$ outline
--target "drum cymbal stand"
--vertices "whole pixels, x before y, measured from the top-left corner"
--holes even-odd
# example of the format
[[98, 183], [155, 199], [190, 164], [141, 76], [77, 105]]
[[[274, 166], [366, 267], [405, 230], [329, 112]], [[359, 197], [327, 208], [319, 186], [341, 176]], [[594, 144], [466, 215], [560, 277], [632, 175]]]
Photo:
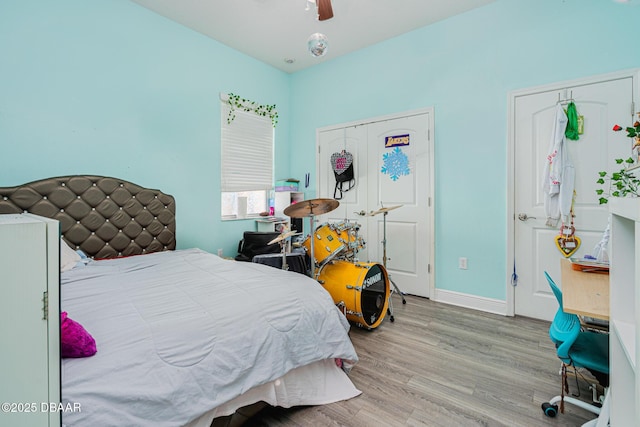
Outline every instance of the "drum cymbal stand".
[[339, 201], [332, 199], [321, 198], [319, 199], [305, 200], [291, 205], [284, 210], [284, 214], [293, 218], [310, 217], [310, 232], [312, 237], [310, 240], [311, 276], [315, 281], [315, 263], [314, 240], [315, 229], [314, 226], [314, 216], [330, 212], [337, 208], [339, 205]]
[[310, 242], [310, 255], [311, 277], [312, 279], [316, 280], [315, 269], [315, 253], [314, 249], [315, 231], [315, 215], [311, 212], [309, 216], [310, 232], [311, 237]]
[[[383, 246], [383, 265], [386, 271], [387, 270], [386, 266], [387, 260], [387, 255], [386, 246], [387, 242], [386, 235], [386, 217], [388, 213], [388, 209], [383, 212], [383, 238], [382, 242]], [[407, 303], [403, 293], [400, 290], [396, 284], [391, 278], [391, 274], [387, 271], [387, 274], [390, 282], [397, 293], [401, 296], [403, 305]], [[387, 310], [390, 316], [390, 321], [394, 322], [393, 308], [392, 299], [392, 292], [390, 292], [389, 297], [389, 302]]]
[[289, 269], [286, 258], [286, 252], [288, 244], [288, 239], [292, 236], [299, 234], [293, 231], [283, 231], [279, 236], [272, 240], [268, 244], [270, 245], [275, 243], [279, 243], [282, 249], [282, 258], [283, 256], [282, 265], [282, 269], [287, 270]]
[[280, 243], [282, 248], [282, 269], [285, 270], [289, 270], [289, 267], [287, 263], [287, 258], [286, 254], [287, 242], [286, 240], [282, 240]]
[[360, 226], [356, 221], [355, 223], [354, 230], [355, 228], [354, 239], [353, 258], [353, 262], [356, 263], [359, 261], [358, 256], [359, 249], [358, 246], [359, 239], [358, 241], [359, 234], [359, 230]]

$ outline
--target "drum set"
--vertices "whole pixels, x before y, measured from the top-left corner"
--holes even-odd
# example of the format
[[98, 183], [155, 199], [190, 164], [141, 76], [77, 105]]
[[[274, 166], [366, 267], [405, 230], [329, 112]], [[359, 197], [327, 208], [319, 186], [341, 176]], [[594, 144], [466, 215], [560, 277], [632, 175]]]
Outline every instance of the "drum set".
[[[310, 276], [321, 284], [330, 294], [347, 319], [359, 326], [369, 329], [378, 328], [388, 311], [390, 315], [390, 321], [394, 321], [391, 302], [390, 283], [402, 297], [403, 303], [407, 303], [397, 286], [391, 281], [386, 268], [386, 216], [389, 211], [403, 205], [373, 211], [368, 214], [361, 211], [360, 215], [374, 216], [380, 213], [384, 214], [383, 263], [361, 262], [358, 258], [358, 253], [365, 248], [365, 241], [359, 234], [360, 226], [357, 222], [348, 220], [332, 223], [324, 223], [315, 228], [315, 217], [333, 211], [339, 206], [339, 201], [332, 199], [312, 199], [295, 203], [285, 209], [284, 214], [292, 218], [309, 218], [311, 234], [305, 237], [301, 245], [310, 260]], [[279, 242], [282, 246], [283, 259], [282, 268], [288, 269], [286, 262], [286, 242], [290, 237], [302, 233], [284, 232], [268, 244]]]

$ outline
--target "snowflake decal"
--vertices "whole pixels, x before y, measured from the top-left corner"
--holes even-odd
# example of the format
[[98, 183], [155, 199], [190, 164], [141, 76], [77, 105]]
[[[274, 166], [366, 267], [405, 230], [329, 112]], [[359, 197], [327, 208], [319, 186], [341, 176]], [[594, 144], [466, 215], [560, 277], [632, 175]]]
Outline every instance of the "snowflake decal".
[[388, 153], [383, 154], [383, 165], [381, 171], [384, 174], [388, 174], [393, 181], [397, 181], [401, 175], [410, 175], [409, 160], [406, 154], [397, 146], [395, 149]]

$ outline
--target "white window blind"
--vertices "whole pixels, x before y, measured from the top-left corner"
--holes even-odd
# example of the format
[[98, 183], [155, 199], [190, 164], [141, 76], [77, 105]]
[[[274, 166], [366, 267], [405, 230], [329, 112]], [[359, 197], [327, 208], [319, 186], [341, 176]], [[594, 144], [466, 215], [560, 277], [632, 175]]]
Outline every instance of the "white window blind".
[[239, 109], [234, 109], [235, 119], [228, 124], [230, 107], [226, 101], [226, 97], [221, 102], [221, 122], [222, 126], [221, 139], [221, 192], [239, 192], [271, 189], [273, 185], [273, 174], [274, 130], [272, 122], [269, 117], [260, 116], [252, 112], [246, 112]]

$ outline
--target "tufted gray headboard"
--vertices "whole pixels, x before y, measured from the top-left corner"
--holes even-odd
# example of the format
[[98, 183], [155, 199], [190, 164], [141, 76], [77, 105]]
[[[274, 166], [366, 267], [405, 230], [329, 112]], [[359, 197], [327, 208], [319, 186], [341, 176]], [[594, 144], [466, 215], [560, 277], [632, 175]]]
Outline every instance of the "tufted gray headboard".
[[158, 190], [148, 189], [120, 179], [100, 176], [82, 175], [73, 175], [40, 180], [13, 187], [0, 187], [0, 214], [26, 212], [58, 220], [60, 224], [62, 237], [73, 247], [80, 249], [92, 258], [110, 258], [169, 250], [174, 250], [176, 246], [175, 201], [173, 197]]

